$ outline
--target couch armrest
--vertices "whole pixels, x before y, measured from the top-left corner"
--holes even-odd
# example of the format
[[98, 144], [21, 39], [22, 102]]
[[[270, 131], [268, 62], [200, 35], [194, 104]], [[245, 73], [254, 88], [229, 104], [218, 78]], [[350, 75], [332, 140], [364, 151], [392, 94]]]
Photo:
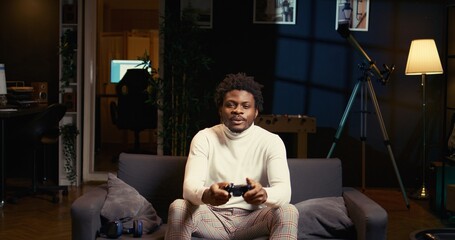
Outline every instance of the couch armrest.
[[107, 185], [102, 185], [88, 191], [74, 201], [71, 208], [72, 228], [72, 240], [91, 240], [96, 238], [96, 233], [101, 227], [101, 210], [104, 204], [107, 194]]
[[349, 216], [353, 222], [356, 229], [357, 235], [357, 240], [382, 240], [387, 238], [387, 212], [378, 204], [359, 191], [353, 188], [344, 187], [343, 190], [343, 196], [348, 212]]

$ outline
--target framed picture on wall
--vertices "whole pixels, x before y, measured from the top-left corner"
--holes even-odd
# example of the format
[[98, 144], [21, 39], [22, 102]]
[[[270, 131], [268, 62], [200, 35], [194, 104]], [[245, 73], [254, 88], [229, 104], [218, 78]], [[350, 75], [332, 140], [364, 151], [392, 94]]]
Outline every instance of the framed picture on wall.
[[336, 20], [335, 29], [338, 29], [338, 24], [349, 23], [349, 29], [352, 31], [368, 31], [369, 17], [369, 8], [370, 0], [337, 0], [336, 15]]
[[191, 13], [195, 15], [196, 23], [199, 27], [204, 28], [212, 28], [213, 5], [213, 0], [182, 0], [180, 1], [181, 13], [185, 10], [187, 10], [191, 12]]
[[254, 4], [253, 23], [262, 24], [295, 24], [296, 14], [296, 9], [297, 11], [296, 4], [297, 0], [254, 0]]

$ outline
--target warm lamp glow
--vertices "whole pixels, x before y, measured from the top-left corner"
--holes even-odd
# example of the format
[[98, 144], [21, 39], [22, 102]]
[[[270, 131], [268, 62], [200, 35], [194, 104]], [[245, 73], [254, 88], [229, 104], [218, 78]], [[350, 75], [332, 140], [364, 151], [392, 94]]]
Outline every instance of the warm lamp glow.
[[428, 75], [435, 74], [442, 74], [443, 70], [438, 53], [434, 39], [418, 39], [412, 41], [411, 44], [407, 62], [405, 73], [407, 75], [419, 75], [424, 74]]
[[6, 81], [5, 72], [5, 68], [4, 64], [0, 64], [0, 95], [5, 94], [7, 94]]

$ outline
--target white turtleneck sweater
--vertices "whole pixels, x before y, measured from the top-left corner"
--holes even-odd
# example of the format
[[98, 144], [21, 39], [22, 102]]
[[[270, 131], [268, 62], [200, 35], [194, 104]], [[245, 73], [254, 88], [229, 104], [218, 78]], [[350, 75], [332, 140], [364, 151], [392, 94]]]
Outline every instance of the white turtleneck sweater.
[[[279, 136], [253, 124], [246, 130], [241, 133], [232, 133], [223, 123], [212, 127], [199, 131], [194, 137], [191, 143], [190, 150], [186, 166], [183, 188], [183, 198], [196, 205], [205, 204], [201, 201], [204, 190], [209, 188], [213, 183], [224, 182], [231, 182], [235, 184], [246, 184], [246, 177], [250, 178], [260, 183], [267, 193], [268, 198], [265, 204], [266, 206], [277, 207], [289, 202], [291, 198], [291, 190], [289, 170], [288, 168], [285, 145]], [[224, 208], [240, 208], [249, 210], [253, 210], [261, 207], [251, 205], [245, 202], [243, 197], [231, 197], [229, 201], [225, 204], [217, 207]]]

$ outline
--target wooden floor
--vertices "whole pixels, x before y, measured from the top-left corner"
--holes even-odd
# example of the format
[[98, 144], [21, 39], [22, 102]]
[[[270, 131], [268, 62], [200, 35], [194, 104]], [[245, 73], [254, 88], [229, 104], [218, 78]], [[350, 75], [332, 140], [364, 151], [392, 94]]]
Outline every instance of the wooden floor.
[[[68, 196], [62, 196], [59, 203], [51, 203], [49, 196], [27, 197], [23, 198], [14, 204], [6, 204], [0, 211], [1, 215], [0, 220], [0, 239], [5, 240], [20, 240], [39, 239], [54, 240], [71, 239], [71, 228], [70, 207], [72, 202], [84, 192], [93, 188], [93, 184], [87, 184], [82, 187], [70, 187]], [[415, 230], [427, 228], [437, 228], [447, 226], [454, 227], [445, 220], [441, 220], [438, 215], [429, 211], [429, 200], [409, 200], [410, 206], [407, 210], [404, 200], [400, 191], [393, 189], [367, 189], [365, 193], [385, 208], [389, 215], [388, 232], [388, 239], [393, 240], [398, 240], [409, 239], [409, 234]]]

